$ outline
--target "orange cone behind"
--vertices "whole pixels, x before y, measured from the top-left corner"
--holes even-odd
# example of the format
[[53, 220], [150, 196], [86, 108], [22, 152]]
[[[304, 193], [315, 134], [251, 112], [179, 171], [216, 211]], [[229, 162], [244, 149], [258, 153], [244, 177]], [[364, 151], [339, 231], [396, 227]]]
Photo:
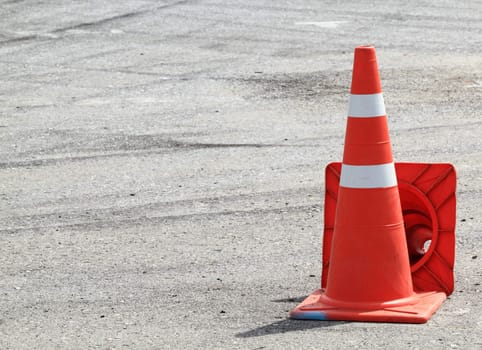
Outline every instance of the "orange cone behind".
[[425, 323], [445, 299], [446, 295], [440, 292], [414, 293], [399, 193], [378, 69], [375, 50], [371, 45], [355, 48], [355, 55], [344, 151], [337, 202], [333, 238], [331, 245], [330, 266], [325, 289], [317, 290], [290, 313], [291, 318], [302, 319]]

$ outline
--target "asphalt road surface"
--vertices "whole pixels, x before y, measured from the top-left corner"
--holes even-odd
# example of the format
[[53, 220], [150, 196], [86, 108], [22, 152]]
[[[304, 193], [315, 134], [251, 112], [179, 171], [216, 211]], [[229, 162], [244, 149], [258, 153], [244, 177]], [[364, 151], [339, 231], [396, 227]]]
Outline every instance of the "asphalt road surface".
[[[349, 4], [332, 1], [195, 1], [3, 1], [0, 5], [0, 349], [12, 349], [478, 349], [482, 348], [482, 204], [482, 5], [480, 1], [359, 1]], [[325, 165], [342, 157], [354, 47], [364, 44], [376, 45], [395, 161], [452, 162], [458, 171], [455, 291], [428, 323], [423, 325], [296, 321], [288, 319], [288, 312], [320, 285]]]

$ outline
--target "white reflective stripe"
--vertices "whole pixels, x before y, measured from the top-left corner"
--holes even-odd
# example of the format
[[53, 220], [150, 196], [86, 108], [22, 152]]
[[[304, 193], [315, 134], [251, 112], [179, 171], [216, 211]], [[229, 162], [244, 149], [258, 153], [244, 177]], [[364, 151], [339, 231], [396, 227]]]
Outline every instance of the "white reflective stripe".
[[351, 188], [379, 188], [392, 187], [397, 185], [397, 181], [394, 163], [386, 163], [388, 164], [361, 166], [358, 166], [342, 164], [340, 183], [340, 186]]
[[369, 117], [384, 116], [386, 115], [384, 101], [382, 93], [374, 94], [358, 95], [354, 94], [350, 95], [349, 102], [349, 107], [348, 116], [353, 117]]

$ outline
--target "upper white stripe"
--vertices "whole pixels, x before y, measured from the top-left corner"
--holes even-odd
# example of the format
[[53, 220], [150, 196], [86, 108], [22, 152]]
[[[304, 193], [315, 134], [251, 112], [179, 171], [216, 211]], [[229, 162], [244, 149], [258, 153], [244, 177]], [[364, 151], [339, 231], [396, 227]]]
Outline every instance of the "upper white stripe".
[[353, 117], [369, 117], [384, 116], [386, 115], [384, 101], [382, 93], [372, 94], [358, 95], [354, 94], [350, 95], [349, 102], [349, 107], [348, 116]]
[[397, 185], [397, 181], [394, 163], [386, 163], [388, 164], [361, 166], [358, 166], [342, 164], [340, 183], [340, 186], [351, 188], [379, 188], [392, 187]]

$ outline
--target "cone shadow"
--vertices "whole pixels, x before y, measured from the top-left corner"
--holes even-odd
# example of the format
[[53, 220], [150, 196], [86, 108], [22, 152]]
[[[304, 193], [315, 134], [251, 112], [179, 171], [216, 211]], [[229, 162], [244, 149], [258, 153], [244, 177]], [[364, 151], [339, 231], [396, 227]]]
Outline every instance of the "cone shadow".
[[303, 296], [299, 297], [293, 297], [289, 298], [281, 299], [272, 300], [272, 302], [281, 303], [292, 303], [290, 302], [296, 303], [294, 302], [299, 303], [306, 299], [307, 296]]
[[341, 321], [315, 321], [305, 320], [285, 319], [283, 320], [277, 321], [270, 324], [259, 327], [245, 332], [237, 333], [234, 337], [241, 338], [248, 338], [265, 336], [269, 335], [280, 334], [290, 332], [302, 331], [319, 328], [324, 328], [339, 325], [347, 322]]

